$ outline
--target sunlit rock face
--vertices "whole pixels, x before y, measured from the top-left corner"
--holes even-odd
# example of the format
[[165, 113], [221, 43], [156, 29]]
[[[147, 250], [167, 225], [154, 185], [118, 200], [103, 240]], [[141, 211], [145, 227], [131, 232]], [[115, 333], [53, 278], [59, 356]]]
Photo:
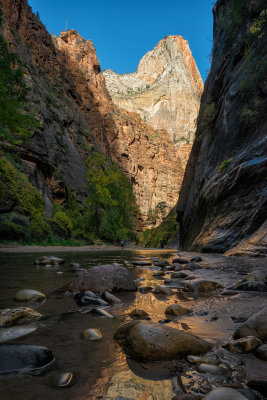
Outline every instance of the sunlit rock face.
[[203, 86], [202, 80], [192, 55], [187, 41], [182, 36], [167, 36], [159, 42], [153, 50], [144, 55], [140, 62], [137, 70], [135, 73], [119, 75], [110, 70], [104, 71], [107, 87], [112, 97], [114, 103], [127, 110], [137, 112], [141, 117], [145, 121], [155, 129], [165, 129], [168, 133], [170, 138], [178, 147], [180, 143], [192, 142], [196, 127], [196, 123]]
[[[64, 56], [66, 64], [75, 77], [75, 83], [82, 100], [84, 114], [101, 149], [117, 163], [128, 177], [132, 184], [140, 214], [138, 229], [144, 226], [150, 226], [147, 217], [149, 210], [160, 207], [156, 224], [157, 226], [161, 221], [176, 204], [188, 156], [192, 145], [183, 140], [178, 149], [171, 135], [164, 129], [155, 129], [140, 118], [137, 113], [124, 110], [114, 104], [107, 90], [94, 47], [92, 41], [83, 39], [74, 29], [63, 33], [56, 39], [56, 46]], [[145, 66], [141, 70], [145, 80], [147, 80]], [[166, 64], [167, 60], [162, 59], [161, 63]], [[147, 69], [153, 67], [147, 65]], [[194, 64], [191, 69], [194, 71]], [[167, 124], [163, 123], [162, 128]], [[199, 85], [201, 86], [201, 77]]]

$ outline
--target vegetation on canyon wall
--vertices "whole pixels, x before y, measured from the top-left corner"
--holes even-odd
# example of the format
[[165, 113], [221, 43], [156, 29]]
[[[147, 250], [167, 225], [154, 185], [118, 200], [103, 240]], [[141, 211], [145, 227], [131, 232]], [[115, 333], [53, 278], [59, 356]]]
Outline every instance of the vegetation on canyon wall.
[[174, 237], [178, 229], [178, 225], [176, 219], [176, 213], [174, 209], [163, 219], [161, 224], [157, 228], [147, 229], [140, 233], [138, 240], [140, 245], [150, 248], [163, 247], [168, 246]]

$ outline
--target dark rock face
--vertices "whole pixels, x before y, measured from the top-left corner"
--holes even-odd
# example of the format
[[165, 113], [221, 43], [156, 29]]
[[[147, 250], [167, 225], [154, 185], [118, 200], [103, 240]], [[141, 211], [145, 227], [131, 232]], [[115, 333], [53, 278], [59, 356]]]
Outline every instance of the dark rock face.
[[187, 354], [198, 354], [205, 353], [210, 350], [211, 345], [205, 341], [189, 333], [165, 326], [161, 324], [159, 325], [150, 322], [142, 321], [137, 321], [126, 324], [119, 328], [115, 334], [115, 338], [124, 349], [126, 354], [131, 357], [138, 360], [153, 361], [169, 360], [176, 359]]
[[[196, 137], [187, 167], [177, 207], [178, 217], [181, 224], [182, 246], [187, 249], [214, 252], [227, 252], [232, 255], [263, 256], [267, 254], [266, 226], [267, 204], [266, 188], [267, 156], [266, 115], [263, 110], [266, 109], [266, 85], [256, 72], [261, 66], [266, 53], [264, 31], [257, 35], [253, 34], [253, 27], [259, 20], [264, 7], [264, 1], [245, 1], [239, 11], [240, 18], [238, 23], [233, 16], [236, 5], [235, 0], [218, 0], [214, 7], [214, 45], [212, 66], [206, 82], [199, 115]], [[249, 46], [249, 60], [243, 50]]]
[[137, 289], [136, 285], [130, 273], [127, 269], [116, 264], [111, 264], [109, 265], [102, 265], [94, 267], [78, 276], [78, 277], [68, 284], [64, 286], [61, 290], [64, 291], [69, 291], [73, 292], [78, 291], [85, 291], [89, 290], [95, 293], [109, 292], [130, 291], [136, 291]]
[[13, 373], [21, 373], [37, 375], [43, 372], [49, 368], [54, 361], [54, 357], [51, 351], [44, 347], [32, 345], [16, 344], [0, 344], [0, 374]]

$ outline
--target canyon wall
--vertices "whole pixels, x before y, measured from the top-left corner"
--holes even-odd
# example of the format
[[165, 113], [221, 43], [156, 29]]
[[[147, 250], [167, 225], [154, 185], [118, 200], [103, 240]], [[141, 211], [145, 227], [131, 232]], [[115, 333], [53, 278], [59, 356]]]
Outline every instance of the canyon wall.
[[107, 87], [115, 104], [126, 110], [136, 112], [140, 115], [142, 119], [155, 129], [163, 129], [168, 132], [170, 138], [178, 147], [180, 143], [188, 142], [192, 142], [195, 134], [196, 126], [196, 121], [199, 111], [200, 99], [203, 89], [203, 85], [202, 80], [190, 50], [188, 43], [182, 36], [172, 36], [166, 37], [159, 42], [153, 50], [144, 55], [140, 62], [136, 72], [128, 74], [117, 74], [111, 70], [107, 70], [103, 73], [106, 80]]
[[181, 224], [182, 244], [185, 249], [214, 252], [225, 252], [229, 255], [244, 255], [261, 256], [266, 255], [267, 243], [266, 223], [267, 207], [267, 192], [266, 183], [267, 163], [266, 106], [267, 42], [266, 38], [267, 10], [263, 0], [218, 0], [213, 8], [214, 20], [214, 45], [211, 69], [205, 86], [201, 104], [196, 137], [188, 163], [177, 207], [178, 217]]

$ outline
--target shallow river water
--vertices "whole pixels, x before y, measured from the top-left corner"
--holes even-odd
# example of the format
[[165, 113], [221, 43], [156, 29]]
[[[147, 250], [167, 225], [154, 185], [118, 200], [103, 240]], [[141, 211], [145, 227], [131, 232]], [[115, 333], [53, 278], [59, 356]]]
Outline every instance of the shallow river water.
[[[125, 266], [125, 261], [131, 262], [142, 257], [159, 257], [171, 261], [177, 255], [176, 251], [155, 250], [117, 251], [105, 251], [45, 253], [0, 253], [0, 308], [18, 307], [27, 305], [42, 313], [46, 317], [37, 322], [38, 329], [29, 335], [12, 340], [16, 343], [35, 344], [48, 347], [57, 359], [49, 371], [39, 376], [0, 376], [0, 400], [89, 400], [93, 399], [122, 400], [171, 400], [175, 393], [181, 393], [177, 371], [181, 370], [181, 378], [186, 390], [203, 394], [215, 386], [225, 383], [244, 382], [248, 379], [267, 376], [267, 362], [262, 361], [251, 355], [235, 355], [221, 349], [220, 345], [231, 338], [238, 325], [230, 317], [249, 317], [267, 305], [267, 293], [251, 292], [244, 292], [234, 296], [222, 296], [219, 291], [199, 296], [187, 293], [187, 299], [181, 299], [176, 293], [170, 296], [135, 293], [120, 293], [116, 294], [123, 302], [119, 305], [109, 307], [108, 311], [115, 316], [112, 320], [93, 315], [80, 313], [72, 296], [54, 292], [77, 276], [70, 268], [70, 262], [78, 262], [85, 270], [95, 265], [115, 263]], [[127, 314], [134, 308], [140, 308], [146, 311], [153, 322], [166, 319], [165, 308], [177, 301], [181, 306], [193, 309], [193, 313], [183, 317], [168, 317], [171, 321], [167, 325], [188, 331], [210, 342], [219, 355], [234, 366], [233, 373], [219, 378], [198, 373], [188, 364], [180, 361], [164, 363], [138, 363], [126, 358], [123, 352], [113, 339], [114, 333], [122, 323], [132, 319]], [[191, 277], [218, 281], [226, 288], [239, 281], [246, 272], [265, 267], [266, 260], [241, 259], [210, 254], [202, 255], [201, 269], [187, 272]], [[154, 267], [139, 267], [129, 266], [129, 270], [137, 281], [137, 286], [156, 286], [163, 283], [164, 279], [168, 278], [168, 273], [161, 279], [152, 276], [158, 269]], [[34, 289], [46, 293], [47, 299], [42, 303], [16, 303], [12, 298], [19, 289]], [[71, 386], [64, 388], [55, 388], [51, 378], [55, 371], [71, 371], [74, 375]], [[43, 266], [34, 265], [34, 260], [43, 255], [52, 255], [63, 257], [66, 261], [63, 266], [47, 268]], [[96, 328], [101, 330], [103, 337], [102, 341], [86, 341], [81, 338], [81, 332], [87, 328]], [[197, 254], [181, 252], [181, 256], [189, 259]]]

